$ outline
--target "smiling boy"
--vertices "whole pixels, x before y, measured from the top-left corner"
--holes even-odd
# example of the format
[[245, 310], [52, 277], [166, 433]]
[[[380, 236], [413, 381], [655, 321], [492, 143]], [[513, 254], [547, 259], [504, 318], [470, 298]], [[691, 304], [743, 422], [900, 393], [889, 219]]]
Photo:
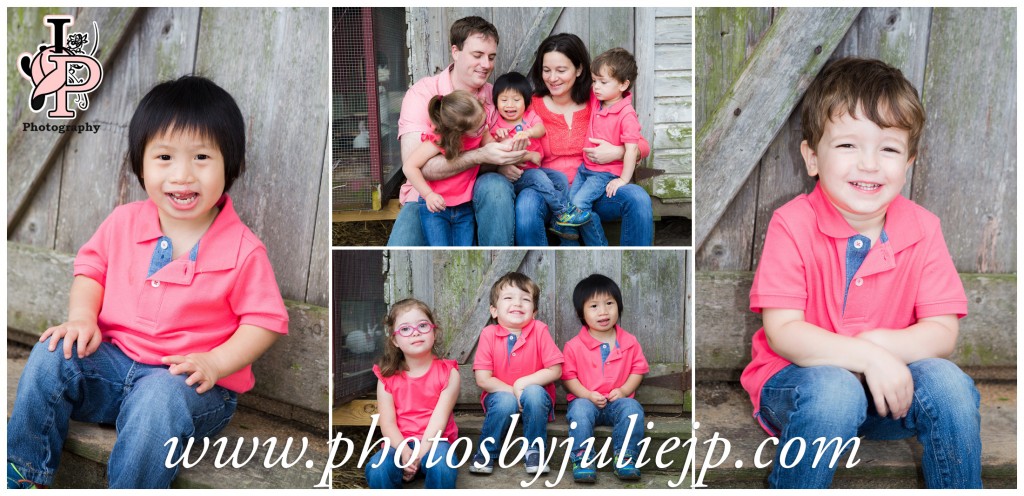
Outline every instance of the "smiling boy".
[[808, 174], [819, 179], [813, 193], [799, 196], [776, 211], [768, 227], [764, 247], [751, 291], [751, 310], [762, 313], [764, 327], [753, 336], [752, 359], [740, 378], [763, 428], [780, 439], [768, 484], [774, 487], [829, 487], [836, 465], [808, 456], [786, 469], [781, 462], [782, 446], [799, 437], [809, 444], [820, 437], [848, 448], [853, 438], [900, 439], [916, 435], [923, 447], [922, 469], [927, 487], [980, 487], [980, 434], [979, 397], [972, 380], [945, 357], [952, 353], [958, 332], [958, 319], [968, 313], [965, 293], [943, 238], [938, 218], [899, 194], [917, 154], [925, 117], [917, 92], [898, 70], [876, 60], [848, 58], [835, 61], [814, 81], [805, 96], [802, 113], [804, 140], [800, 147]]

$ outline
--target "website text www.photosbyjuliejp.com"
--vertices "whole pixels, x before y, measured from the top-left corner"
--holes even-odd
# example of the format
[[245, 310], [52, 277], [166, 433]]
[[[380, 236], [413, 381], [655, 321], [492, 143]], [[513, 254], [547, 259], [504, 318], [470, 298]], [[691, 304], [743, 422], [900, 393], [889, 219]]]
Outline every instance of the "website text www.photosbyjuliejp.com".
[[[200, 443], [189, 437], [176, 460], [173, 455], [178, 449], [179, 440], [173, 437], [163, 445], [169, 450], [164, 464], [169, 468], [179, 465], [190, 469], [208, 456], [214, 456], [214, 466], [219, 469], [244, 467], [256, 459], [261, 446], [266, 447], [266, 453], [262, 458], [262, 466], [269, 469], [278, 466], [287, 469], [303, 462], [310, 441], [304, 436], [297, 444], [291, 436], [279, 445], [277, 438], [236, 438], [232, 451], [228, 438], [221, 437], [213, 441], [205, 437]], [[703, 481], [708, 471], [720, 467], [730, 459], [731, 443], [716, 432], [703, 442], [696, 434], [700, 423], [694, 422], [694, 437], [683, 440], [676, 436], [663, 439], [650, 458], [651, 438], [645, 437], [638, 442], [639, 453], [634, 461], [636, 467], [641, 469], [651, 464], [664, 471], [671, 468], [676, 450], [685, 450], [685, 460], [678, 470], [678, 477], [667, 482], [667, 488], [679, 488], [693, 467], [698, 444], [706, 445], [704, 457], [695, 478], [689, 487], [708, 487]], [[802, 438], [793, 438], [780, 448], [779, 461], [783, 467], [790, 468], [812, 453], [808, 446], [813, 447], [814, 467], [827, 458], [830, 467], [835, 466], [848, 448], [850, 453], [845, 466], [850, 469], [860, 463], [856, 456], [860, 439], [856, 437], [846, 440], [821, 437], [808, 442]], [[541, 465], [555, 466], [552, 462], [559, 462], [558, 470], [552, 472], [543, 483], [546, 487], [556, 487], [571, 468], [570, 451], [574, 439], [552, 437], [545, 450], [540, 448]], [[314, 488], [329, 488], [331, 471], [346, 466], [356, 454], [355, 442], [339, 431], [328, 443], [329, 453], [319, 482]], [[443, 460], [437, 460], [434, 451], [438, 441], [446, 441], [439, 432], [430, 440], [434, 447], [423, 462], [429, 466], [443, 462], [457, 469], [469, 463], [475, 450], [471, 438], [461, 437], [454, 442]], [[528, 440], [512, 436], [520, 415], [515, 414], [495, 461], [500, 468], [508, 468], [522, 461], [529, 447]], [[598, 449], [594, 437], [581, 442], [579, 449], [585, 449], [582, 465], [603, 468], [614, 462], [613, 454], [621, 458], [624, 453], [612, 453], [610, 438]], [[357, 467], [362, 469], [379, 446], [390, 447], [390, 440], [383, 438], [372, 440], [378, 424], [379, 414], [373, 414], [369, 432], [358, 456]], [[763, 452], [768, 445], [778, 446], [778, 438], [769, 437], [759, 444], [753, 456], [753, 465], [761, 470], [773, 464], [773, 459], [765, 460]], [[416, 439], [406, 439], [414, 454], [409, 460], [419, 459], [420, 442]], [[528, 488], [538, 482], [543, 472], [538, 471], [531, 480], [520, 481], [521, 487]], [[309, 458], [302, 465], [312, 470], [318, 463]], [[396, 465], [405, 466], [400, 459], [401, 450], [394, 450]], [[562, 460], [553, 460], [558, 447], [564, 448]], [[637, 415], [630, 415], [630, 432], [635, 425]], [[736, 468], [743, 467], [743, 461], [738, 459], [733, 463]], [[648, 422], [646, 427], [653, 430], [654, 422]], [[379, 463], [392, 462], [382, 458]]]

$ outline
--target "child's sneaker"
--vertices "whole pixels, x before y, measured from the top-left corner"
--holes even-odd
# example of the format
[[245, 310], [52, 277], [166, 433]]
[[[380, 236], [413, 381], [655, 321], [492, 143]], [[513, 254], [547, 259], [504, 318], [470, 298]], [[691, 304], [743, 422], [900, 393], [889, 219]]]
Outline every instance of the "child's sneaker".
[[481, 452], [477, 452], [474, 456], [469, 468], [470, 473], [487, 475], [493, 473], [494, 463], [494, 459], [492, 458], [487, 459], [485, 465], [485, 455]]
[[553, 232], [555, 234], [560, 238], [574, 241], [579, 239], [579, 235], [578, 231], [569, 227], [565, 226], [561, 226], [556, 223], [552, 223], [551, 227], [549, 227], [549, 231]]
[[574, 482], [581, 483], [596, 483], [596, 471], [593, 463], [586, 467], [582, 467], [583, 457], [583, 453], [578, 453], [571, 458], [572, 464], [572, 474]]
[[13, 463], [8, 463], [7, 472], [7, 489], [35, 489], [39, 488], [35, 483], [25, 478]]
[[533, 474], [538, 472], [543, 473], [548, 473], [550, 468], [546, 465], [540, 466], [540, 452], [535, 450], [529, 450], [526, 455], [525, 464], [526, 472], [529, 474]]
[[[641, 477], [641, 471], [635, 466], [634, 457], [632, 453], [627, 452], [623, 458], [615, 457], [614, 470], [615, 475], [621, 480], [639, 480]], [[620, 460], [622, 466], [620, 467]]]
[[588, 223], [591, 219], [591, 211], [583, 211], [576, 207], [571, 205], [568, 209], [556, 219], [556, 224], [563, 226], [577, 227]]

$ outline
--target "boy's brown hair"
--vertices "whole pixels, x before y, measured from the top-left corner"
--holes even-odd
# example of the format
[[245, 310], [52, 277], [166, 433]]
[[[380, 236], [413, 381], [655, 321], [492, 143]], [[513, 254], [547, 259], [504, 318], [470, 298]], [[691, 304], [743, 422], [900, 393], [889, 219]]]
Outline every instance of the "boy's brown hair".
[[497, 280], [492, 286], [490, 294], [490, 306], [496, 306], [502, 288], [508, 286], [512, 286], [530, 293], [533, 298], [535, 308], [540, 296], [540, 290], [538, 285], [527, 276], [518, 272], [509, 272]]
[[[427, 304], [414, 298], [408, 298], [395, 303], [391, 308], [384, 321], [386, 335], [383, 354], [378, 364], [384, 377], [389, 377], [407, 369], [405, 357], [403, 353], [394, 342], [394, 334], [397, 318], [402, 314], [413, 309], [418, 309], [422, 311], [430, 322], [436, 325], [436, 320], [431, 310]], [[441, 356], [439, 349], [441, 340], [439, 334], [441, 329], [437, 327], [433, 330], [434, 336], [434, 341], [432, 352], [437, 357]]]
[[494, 40], [495, 44], [499, 44], [499, 36], [497, 30], [493, 24], [478, 16], [469, 16], [457, 20], [450, 26], [450, 45], [455, 45], [461, 52], [464, 43], [466, 39], [475, 34], [479, 34], [486, 38], [490, 38]]
[[803, 137], [812, 149], [816, 147], [823, 134], [826, 122], [847, 113], [856, 118], [858, 109], [871, 121], [882, 128], [897, 128], [909, 131], [908, 157], [916, 157], [919, 143], [925, 122], [925, 113], [916, 89], [904, 76], [901, 71], [879, 60], [847, 57], [835, 61], [828, 65], [809, 87], [804, 97], [801, 113]]
[[607, 66], [610, 76], [620, 82], [630, 82], [625, 91], [630, 91], [634, 85], [638, 71], [637, 65], [635, 59], [631, 53], [624, 49], [616, 47], [608, 50], [597, 56], [593, 61], [591, 65], [591, 72], [596, 75], [600, 75], [603, 68]]

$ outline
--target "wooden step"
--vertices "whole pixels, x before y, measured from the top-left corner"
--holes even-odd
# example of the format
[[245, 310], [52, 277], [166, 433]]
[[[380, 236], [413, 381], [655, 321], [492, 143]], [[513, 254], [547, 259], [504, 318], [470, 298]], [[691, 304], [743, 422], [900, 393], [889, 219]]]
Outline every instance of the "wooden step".
[[[255, 437], [261, 443], [255, 456], [243, 468], [215, 468], [216, 449], [212, 447], [200, 463], [193, 467], [181, 469], [172, 487], [177, 488], [229, 488], [233, 489], [312, 488], [320, 483], [329, 456], [326, 432], [312, 429], [302, 424], [266, 415], [240, 406], [231, 422], [218, 436], [227, 438], [230, 453], [239, 438], [245, 439], [241, 460], [248, 458]], [[115, 428], [72, 421], [53, 488], [107, 488], [106, 465], [116, 438]], [[7, 364], [7, 412], [13, 409], [18, 380], [27, 360], [27, 350], [9, 344]], [[285, 444], [289, 438], [294, 442], [286, 458], [294, 461], [299, 455], [302, 440], [306, 439], [307, 447], [299, 463], [284, 469], [279, 462], [269, 469], [264, 467], [269, 448], [264, 442], [274, 437], [278, 442], [270, 460], [276, 460], [284, 451]]]
[[[716, 468], [708, 468], [702, 482], [709, 488], [764, 488], [770, 468], [759, 469], [754, 466], [754, 454], [767, 436], [752, 417], [749, 398], [737, 382], [699, 382], [696, 389], [694, 418], [697, 424], [695, 435], [699, 442], [695, 462], [698, 468], [696, 479], [700, 483], [699, 471], [705, 460], [716, 463], [724, 451], [721, 444], [708, 459], [706, 442], [717, 432], [719, 437], [728, 440], [731, 446], [728, 458]], [[1017, 467], [1016, 428], [1016, 384], [1006, 382], [978, 382], [978, 389], [981, 394], [983, 482], [986, 488], [1015, 488]], [[919, 443], [913, 439], [896, 441], [862, 441], [856, 457], [860, 461], [855, 467], [845, 468], [846, 456], [841, 462], [832, 486], [838, 488], [924, 488], [919, 466], [921, 452]], [[775, 448], [768, 446], [760, 458], [770, 462]]]

